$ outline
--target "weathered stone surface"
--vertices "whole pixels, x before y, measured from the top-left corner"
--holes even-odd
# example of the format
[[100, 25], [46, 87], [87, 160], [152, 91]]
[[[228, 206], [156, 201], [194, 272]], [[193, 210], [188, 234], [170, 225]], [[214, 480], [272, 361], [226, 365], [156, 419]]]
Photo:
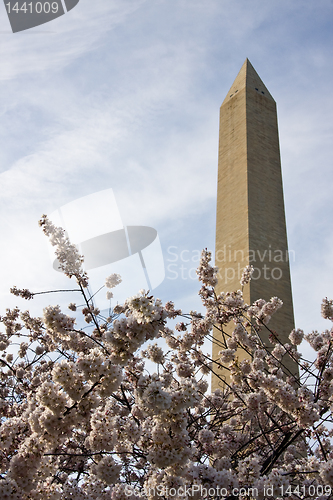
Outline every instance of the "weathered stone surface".
[[[288, 342], [288, 335], [294, 327], [294, 320], [289, 262], [289, 258], [294, 258], [293, 252], [288, 252], [281, 171], [276, 106], [275, 101], [247, 58], [221, 106], [220, 120], [217, 207], [216, 238], [216, 264], [219, 268], [219, 282], [216, 289], [217, 293], [240, 290], [240, 278], [244, 267], [250, 263], [256, 268], [252, 280], [244, 289], [245, 301], [250, 303], [259, 298], [268, 300], [275, 295], [283, 300], [284, 305], [275, 315], [268, 326], [277, 332], [282, 342]], [[296, 364], [290, 359], [285, 363], [287, 372], [298, 373]], [[212, 389], [219, 387], [219, 378], [212, 376]], [[213, 358], [218, 359], [219, 346], [213, 345]], [[269, 345], [267, 332], [262, 330], [262, 339]], [[244, 358], [246, 353], [239, 352], [239, 358]], [[229, 378], [226, 371], [222, 376]], [[226, 330], [231, 334], [232, 328]], [[219, 334], [215, 332], [216, 339]]]

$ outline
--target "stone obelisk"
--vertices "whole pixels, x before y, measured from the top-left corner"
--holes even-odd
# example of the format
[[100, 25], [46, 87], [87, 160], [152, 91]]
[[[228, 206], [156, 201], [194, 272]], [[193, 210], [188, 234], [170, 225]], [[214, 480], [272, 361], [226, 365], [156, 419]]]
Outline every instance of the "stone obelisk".
[[[275, 296], [283, 300], [283, 307], [276, 312], [268, 326], [279, 334], [279, 338], [283, 343], [288, 342], [288, 335], [294, 327], [294, 320], [290, 274], [289, 259], [294, 258], [293, 253], [288, 251], [279, 147], [276, 102], [247, 58], [220, 108], [220, 121], [218, 175], [216, 236], [215, 263], [219, 270], [219, 282], [216, 288], [217, 293], [240, 290], [240, 279], [245, 265], [252, 264], [255, 268], [251, 282], [244, 287], [244, 299], [249, 304], [260, 298], [267, 300]], [[287, 375], [289, 369], [294, 375], [298, 373], [296, 364], [288, 357], [285, 363]], [[212, 376], [212, 390], [222, 386], [219, 379]], [[213, 351], [213, 359], [219, 359], [218, 352], [221, 348], [214, 344]], [[263, 328], [261, 335], [262, 340], [269, 345], [268, 334]], [[243, 351], [236, 353], [240, 359], [247, 356]], [[232, 328], [230, 324], [226, 331], [231, 333]], [[228, 373], [222, 373], [224, 378], [228, 379]], [[219, 334], [215, 331], [216, 340]]]

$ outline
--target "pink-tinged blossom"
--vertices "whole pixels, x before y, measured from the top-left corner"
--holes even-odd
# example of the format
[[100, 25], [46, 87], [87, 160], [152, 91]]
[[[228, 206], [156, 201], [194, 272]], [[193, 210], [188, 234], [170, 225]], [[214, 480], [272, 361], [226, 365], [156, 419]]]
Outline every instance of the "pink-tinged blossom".
[[51, 334], [55, 334], [60, 336], [67, 335], [68, 331], [72, 330], [75, 322], [75, 319], [68, 316], [62, 313], [59, 305], [55, 306], [49, 306], [44, 309], [44, 323], [46, 327], [50, 332]]
[[107, 456], [102, 458], [93, 469], [93, 471], [100, 480], [108, 485], [111, 485], [117, 483], [121, 469], [121, 465], [116, 463], [112, 456]]
[[122, 280], [120, 275], [115, 273], [112, 274], [106, 278], [105, 282], [105, 286], [108, 288], [113, 288], [120, 284]]
[[251, 265], [249, 265], [244, 268], [240, 282], [240, 283], [242, 287], [249, 283], [251, 279], [252, 275], [254, 271], [254, 267]]
[[202, 251], [200, 262], [197, 272], [200, 281], [206, 286], [215, 287], [218, 281], [217, 278], [218, 268], [210, 265], [211, 257], [211, 253], [207, 249]]
[[255, 317], [256, 321], [259, 326], [262, 324], [267, 325], [271, 319], [272, 315], [276, 313], [276, 311], [282, 307], [283, 303], [280, 299], [276, 297], [272, 297], [268, 303], [262, 299], [257, 300], [252, 306], [248, 308], [248, 314], [250, 318]]
[[321, 311], [322, 315], [325, 319], [329, 319], [333, 321], [333, 300], [329, 300], [327, 297], [323, 299], [321, 307]]
[[295, 329], [289, 334], [289, 338], [292, 344], [295, 345], [300, 345], [303, 340], [304, 336], [304, 331], [301, 329]]
[[65, 232], [62, 228], [54, 226], [52, 222], [48, 219], [46, 215], [43, 215], [38, 224], [42, 227], [44, 234], [49, 237], [49, 240], [52, 246], [55, 246], [55, 254], [58, 260], [60, 269], [70, 278], [75, 275], [77, 281], [82, 287], [86, 288], [88, 284], [88, 278], [82, 267], [84, 259], [79, 253], [76, 246], [70, 243], [69, 239], [66, 236]]
[[224, 350], [219, 352], [220, 360], [222, 364], [227, 364], [234, 360], [235, 355], [236, 351], [233, 349], [224, 349]]
[[10, 291], [13, 295], [22, 297], [23, 298], [27, 300], [29, 300], [33, 298], [34, 294], [27, 289], [19, 289], [15, 286], [11, 288], [10, 287]]

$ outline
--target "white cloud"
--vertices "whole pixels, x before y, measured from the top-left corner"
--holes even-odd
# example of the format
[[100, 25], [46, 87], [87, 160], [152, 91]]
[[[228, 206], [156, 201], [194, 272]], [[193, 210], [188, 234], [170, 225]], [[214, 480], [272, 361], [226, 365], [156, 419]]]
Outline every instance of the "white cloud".
[[1, 75], [0, 80], [8, 80], [23, 76], [46, 74], [50, 71], [59, 71], [72, 63], [79, 57], [92, 51], [103, 44], [103, 38], [111, 30], [120, 24], [125, 22], [127, 18], [144, 4], [146, 0], [123, 1], [115, 0], [108, 2], [99, 0], [92, 2], [83, 2], [67, 14], [39, 27], [8, 36], [9, 22], [5, 15], [1, 17], [0, 28], [0, 35], [2, 39], [1, 49], [3, 58]]

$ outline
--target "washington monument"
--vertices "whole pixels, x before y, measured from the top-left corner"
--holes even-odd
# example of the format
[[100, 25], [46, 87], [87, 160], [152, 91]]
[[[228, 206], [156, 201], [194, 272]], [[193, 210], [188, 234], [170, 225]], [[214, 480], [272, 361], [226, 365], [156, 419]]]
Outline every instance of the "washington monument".
[[[267, 301], [276, 296], [283, 300], [283, 306], [275, 314], [269, 324], [269, 328], [277, 332], [282, 343], [289, 342], [288, 335], [294, 327], [294, 320], [289, 262], [294, 258], [293, 252], [288, 253], [277, 121], [276, 102], [247, 58], [221, 106], [220, 113], [216, 235], [215, 263], [219, 270], [219, 282], [216, 288], [216, 293], [239, 290], [243, 267], [251, 263], [254, 268], [253, 279], [244, 287], [244, 301], [249, 304], [261, 297]], [[297, 375], [297, 365], [289, 358], [283, 362], [287, 370]], [[212, 391], [220, 386], [218, 377], [212, 377]], [[218, 360], [219, 345], [213, 345], [213, 359]], [[268, 335], [263, 328], [261, 337], [269, 346]], [[240, 359], [245, 357], [245, 352], [237, 352]], [[221, 372], [222, 376], [228, 378], [228, 373]], [[231, 326], [225, 330], [231, 334]], [[216, 340], [220, 333], [215, 331]]]

